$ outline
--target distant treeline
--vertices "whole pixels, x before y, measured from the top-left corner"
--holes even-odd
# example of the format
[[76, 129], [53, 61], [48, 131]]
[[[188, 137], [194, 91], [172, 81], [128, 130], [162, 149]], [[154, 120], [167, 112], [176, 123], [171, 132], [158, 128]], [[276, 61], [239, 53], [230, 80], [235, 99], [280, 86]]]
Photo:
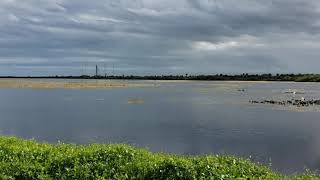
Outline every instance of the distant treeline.
[[232, 75], [221, 74], [209, 75], [191, 75], [187, 74], [183, 75], [168, 75], [146, 76], [125, 75], [117, 76], [90, 76], [86, 75], [78, 76], [1, 76], [0, 78], [38, 78], [61, 79], [121, 79], [144, 80], [194, 80], [217, 81], [284, 81], [307, 82], [320, 82], [320, 74], [248, 74], [244, 73], [246, 74]]

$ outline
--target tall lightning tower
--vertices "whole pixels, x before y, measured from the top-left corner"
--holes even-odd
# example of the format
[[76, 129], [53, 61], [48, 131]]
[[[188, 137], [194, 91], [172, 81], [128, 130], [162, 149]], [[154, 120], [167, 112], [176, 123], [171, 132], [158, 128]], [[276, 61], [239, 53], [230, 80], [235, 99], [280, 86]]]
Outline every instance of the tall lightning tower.
[[97, 78], [98, 74], [98, 65], [96, 65], [96, 73], [95, 75]]

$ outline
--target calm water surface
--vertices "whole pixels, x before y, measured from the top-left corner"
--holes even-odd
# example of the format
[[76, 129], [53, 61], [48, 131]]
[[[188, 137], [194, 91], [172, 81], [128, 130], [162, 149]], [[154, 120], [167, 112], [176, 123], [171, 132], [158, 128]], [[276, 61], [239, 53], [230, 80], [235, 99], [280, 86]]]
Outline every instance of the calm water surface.
[[[306, 168], [316, 170], [320, 168], [320, 112], [318, 107], [301, 108], [281, 107], [268, 105], [248, 104], [249, 100], [301, 98], [301, 95], [307, 99], [320, 99], [320, 84], [312, 83], [262, 83], [240, 82], [189, 82], [139, 81], [139, 83], [154, 84], [150, 87], [103, 89], [98, 90], [80, 89], [76, 90], [66, 89], [0, 89], [0, 134], [17, 136], [25, 138], [34, 138], [41, 141], [53, 142], [89, 143], [93, 142], [106, 143], [126, 143], [141, 147], [148, 148], [152, 151], [191, 155], [210, 154], [231, 154], [244, 157], [251, 157], [254, 161], [272, 165], [273, 169], [286, 173], [301, 172]], [[304, 94], [296, 95], [283, 93], [291, 90], [304, 92]], [[238, 90], [245, 89], [244, 93]]]

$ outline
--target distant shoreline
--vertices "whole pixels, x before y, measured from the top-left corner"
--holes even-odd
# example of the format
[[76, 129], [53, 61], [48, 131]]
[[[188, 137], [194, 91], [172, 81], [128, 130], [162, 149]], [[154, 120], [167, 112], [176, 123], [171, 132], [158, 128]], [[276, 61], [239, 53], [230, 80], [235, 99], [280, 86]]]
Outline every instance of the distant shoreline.
[[95, 76], [84, 75], [80, 76], [0, 76], [0, 79], [100, 79], [129, 80], [181, 80], [204, 81], [274, 81], [297, 82], [320, 82], [320, 74], [275, 74], [277, 75], [271, 74], [251, 74], [229, 75], [222, 74], [208, 75], [191, 75], [185, 74], [187, 75], [168, 75], [146, 76], [125, 75], [117, 76], [99, 76], [101, 75]]

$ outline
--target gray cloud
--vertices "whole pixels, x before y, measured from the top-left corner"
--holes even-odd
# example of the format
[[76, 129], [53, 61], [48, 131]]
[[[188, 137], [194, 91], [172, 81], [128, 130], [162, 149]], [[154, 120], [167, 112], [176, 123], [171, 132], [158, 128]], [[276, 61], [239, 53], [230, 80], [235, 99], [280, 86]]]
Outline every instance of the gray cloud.
[[114, 63], [119, 74], [168, 74], [191, 73], [197, 74], [206, 73], [235, 73], [250, 72], [254, 73], [305, 72], [320, 73], [317, 67], [320, 63], [318, 60], [320, 44], [319, 26], [320, 22], [320, 3], [316, 0], [303, 1], [299, 0], [272, 0], [268, 1], [252, 0], [178, 0], [174, 1], [164, 0], [112, 0], [90, 1], [81, 0], [73, 1], [59, 0], [55, 1], [49, 0], [38, 1], [34, 0], [19, 1], [15, 0], [2, 0], [0, 6], [0, 75], [31, 75], [82, 74], [85, 65], [91, 68], [96, 64], [106, 66], [106, 71], [111, 71], [111, 67]]

